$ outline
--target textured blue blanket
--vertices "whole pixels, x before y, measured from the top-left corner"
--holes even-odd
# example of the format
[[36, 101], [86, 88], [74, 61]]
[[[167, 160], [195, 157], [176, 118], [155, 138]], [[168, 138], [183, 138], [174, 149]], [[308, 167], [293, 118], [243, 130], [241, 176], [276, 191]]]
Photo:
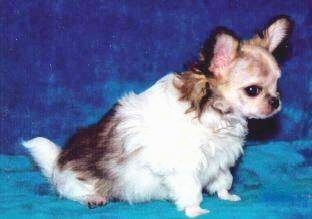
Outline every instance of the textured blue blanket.
[[[285, 219], [296, 218], [311, 218], [312, 214], [312, 170], [311, 147], [312, 141], [300, 141], [284, 142], [280, 141], [248, 146], [235, 174], [235, 179], [233, 191], [241, 196], [242, 200], [238, 202], [227, 202], [208, 195], [204, 196], [203, 207], [209, 209], [210, 213], [202, 217], [213, 218], [281, 218]], [[87, 207], [71, 201], [58, 198], [48, 183], [42, 176], [38, 170], [34, 168], [28, 157], [22, 156], [10, 156], [0, 155], [0, 192], [1, 196], [0, 209], [2, 218], [30, 216], [45, 218], [85, 218], [89, 217], [100, 218], [185, 218], [182, 212], [177, 212], [173, 204], [162, 201], [156, 201], [131, 205], [119, 202], [109, 204], [101, 208], [89, 209]]]
[[89, 210], [77, 203], [60, 199], [56, 196], [40, 173], [36, 170], [20, 144], [21, 139], [28, 139], [40, 135], [48, 138], [61, 145], [80, 126], [88, 125], [97, 121], [116, 101], [122, 94], [131, 90], [139, 92], [147, 88], [159, 78], [170, 71], [180, 71], [184, 69], [184, 65], [195, 58], [201, 45], [215, 26], [222, 25], [234, 30], [239, 37], [246, 38], [251, 36], [273, 17], [282, 14], [289, 15], [293, 21], [294, 26], [289, 43], [284, 45], [287, 52], [280, 60], [283, 75], [279, 83], [284, 109], [272, 119], [264, 121], [250, 121], [252, 133], [248, 139], [245, 155], [235, 173], [234, 190], [244, 199], [238, 203], [230, 203], [218, 200], [214, 197], [206, 197], [202, 206], [212, 211], [206, 218], [311, 218], [312, 178], [311, 166], [312, 148], [312, 64], [312, 1], [284, 0], [265, 1], [261, 0], [243, 1], [191, 1], [187, 0], [171, 1], [117, 1], [113, 0], [97, 1], [38, 1], [28, 1], [2, 0], [0, 4], [0, 122], [0, 182], [0, 205], [1, 217], [26, 216], [31, 215], [44, 218], [67, 217], [86, 217], [90, 216], [118, 218], [136, 217], [141, 218], [178, 218], [184, 215], [175, 211], [174, 206], [166, 202], [154, 202], [130, 206], [124, 203], [111, 203], [101, 209]]

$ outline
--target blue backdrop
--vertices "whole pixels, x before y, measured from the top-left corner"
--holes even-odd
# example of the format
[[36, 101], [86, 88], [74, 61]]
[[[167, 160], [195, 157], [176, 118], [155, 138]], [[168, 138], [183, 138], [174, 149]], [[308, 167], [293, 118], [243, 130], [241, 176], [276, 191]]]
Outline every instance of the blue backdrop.
[[[295, 172], [306, 181], [293, 185], [293, 195], [291, 200], [283, 191], [280, 195], [271, 194], [272, 188], [256, 190], [262, 204], [255, 205], [260, 217], [263, 205], [271, 206], [277, 203], [276, 199], [284, 201], [280, 206], [291, 206], [300, 201], [297, 211], [290, 210], [293, 217], [309, 216], [312, 211], [304, 212], [305, 206], [311, 203], [311, 171], [312, 103], [311, 99], [312, 93], [312, 5], [311, 1], [286, 0], [276, 1], [261, 0], [243, 1], [236, 0], [228, 1], [190, 1], [186, 0], [172, 1], [118, 1], [114, 0], [94, 1], [72, 1], [68, 0], [46, 1], [15, 1], [0, 1], [0, 87], [1, 91], [0, 100], [0, 153], [1, 175], [8, 177], [7, 171], [32, 170], [28, 158], [9, 155], [22, 155], [26, 153], [19, 141], [41, 135], [62, 145], [77, 127], [88, 125], [97, 121], [117, 100], [124, 93], [132, 90], [139, 92], [149, 87], [159, 78], [171, 71], [181, 71], [188, 62], [194, 60], [202, 44], [214, 27], [221, 25], [234, 30], [240, 38], [250, 37], [273, 17], [282, 14], [290, 16], [294, 24], [286, 59], [281, 63], [282, 77], [279, 84], [283, 103], [283, 110], [273, 119], [262, 122], [253, 121], [251, 126], [253, 131], [247, 143], [251, 145], [259, 144], [268, 145], [259, 149], [252, 147], [246, 150], [250, 157], [242, 161], [241, 178], [235, 180], [250, 183], [237, 188], [238, 191], [248, 190], [251, 198], [254, 193], [252, 189], [261, 185], [258, 181], [268, 179], [276, 174], [276, 186], [283, 178], [287, 184], [292, 180]], [[35, 193], [44, 196], [50, 192], [43, 189], [48, 187], [39, 174], [35, 176], [39, 179], [33, 184], [28, 184], [30, 175], [11, 175], [11, 179], [26, 178], [22, 181], [12, 181], [12, 186], [5, 177], [1, 185], [24, 188], [20, 194], [28, 195]], [[80, 206], [69, 204], [69, 210], [74, 209], [79, 213]], [[221, 215], [225, 217], [228, 213], [221, 204]], [[242, 205], [246, 217], [253, 218]], [[16, 202], [15, 196], [5, 202]], [[38, 197], [30, 196], [28, 200], [38, 200]], [[151, 216], [155, 205], [149, 204], [151, 210]], [[52, 206], [53, 209], [62, 209], [62, 206]], [[139, 208], [132, 208], [133, 212], [140, 212]], [[174, 207], [168, 209], [175, 216]], [[253, 201], [245, 203], [247, 208]], [[7, 195], [10, 190], [3, 188]], [[310, 197], [300, 196], [309, 193]], [[256, 169], [247, 170], [251, 166]], [[29, 210], [26, 203], [25, 211]], [[282, 162], [276, 165], [278, 159]], [[11, 211], [8, 215], [16, 213]], [[270, 161], [272, 166], [267, 166]]]
[[[250, 37], [273, 17], [282, 14], [289, 15], [295, 23], [288, 58], [282, 65], [282, 77], [280, 82], [283, 104], [283, 109], [275, 121], [274, 135], [270, 134], [270, 138], [285, 140], [311, 138], [311, 116], [312, 28], [311, 1], [269, 1], [256, 0], [251, 1], [25, 1], [0, 1], [0, 25], [1, 113], [1, 126], [0, 153], [21, 154], [20, 142], [21, 138], [27, 139], [38, 135], [45, 136], [62, 145], [66, 139], [78, 126], [84, 126], [97, 121], [117, 100], [123, 94], [131, 90], [139, 92], [145, 89], [166, 73], [183, 70], [185, 64], [196, 57], [201, 45], [215, 26], [222, 25], [234, 30], [242, 38]], [[265, 130], [267, 123], [261, 123]]]

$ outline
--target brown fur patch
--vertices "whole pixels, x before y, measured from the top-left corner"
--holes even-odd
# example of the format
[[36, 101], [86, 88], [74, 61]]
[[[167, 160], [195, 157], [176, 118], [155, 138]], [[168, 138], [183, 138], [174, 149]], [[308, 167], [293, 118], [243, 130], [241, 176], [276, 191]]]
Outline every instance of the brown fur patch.
[[190, 107], [187, 109], [185, 113], [190, 113], [188, 112], [196, 111], [199, 118], [202, 113], [203, 110], [209, 101], [210, 101], [213, 94], [211, 85], [213, 84], [213, 79], [209, 79], [208, 77], [203, 74], [198, 73], [200, 72], [191, 71], [187, 71], [177, 75], [177, 80], [174, 80], [174, 86], [178, 89], [181, 94], [180, 98], [178, 99], [181, 101], [187, 101], [190, 103]]
[[122, 144], [121, 140], [117, 138], [116, 127], [120, 122], [120, 118], [115, 115], [119, 105], [115, 105], [97, 124], [78, 130], [68, 141], [58, 158], [58, 165], [61, 170], [68, 168], [72, 170], [77, 174], [77, 178], [84, 181], [88, 180], [95, 181], [96, 188], [100, 195], [107, 196], [115, 179], [114, 173], [112, 172], [112, 168], [121, 160], [125, 160]]
[[[217, 37], [223, 34], [226, 34], [230, 36], [238, 43], [239, 40], [232, 31], [224, 27], [217, 27], [212, 33], [209, 37], [204, 43], [201, 49], [198, 60], [192, 63], [188, 67], [188, 71], [183, 72], [177, 76], [177, 80], [174, 82], [174, 86], [178, 89], [181, 94], [179, 101], [187, 101], [190, 103], [190, 107], [187, 109], [186, 113], [196, 111], [197, 116], [200, 117], [204, 109], [210, 105], [216, 110], [221, 113], [227, 113], [232, 110], [224, 110], [213, 106], [215, 101], [221, 102], [223, 99], [222, 95], [220, 95], [217, 89], [217, 85], [223, 83], [222, 78], [217, 78], [213, 72], [209, 70], [214, 54], [214, 48], [217, 41]], [[239, 45], [237, 44], [235, 47], [237, 51], [234, 52], [239, 52]]]

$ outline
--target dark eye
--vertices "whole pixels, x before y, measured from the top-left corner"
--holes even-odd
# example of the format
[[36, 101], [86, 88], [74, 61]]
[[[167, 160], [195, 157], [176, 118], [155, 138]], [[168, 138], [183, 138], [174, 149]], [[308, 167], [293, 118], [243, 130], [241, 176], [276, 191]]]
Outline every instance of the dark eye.
[[262, 88], [261, 87], [256, 85], [251, 85], [253, 86], [249, 86], [243, 89], [245, 90], [245, 91], [248, 96], [257, 96], [262, 90]]

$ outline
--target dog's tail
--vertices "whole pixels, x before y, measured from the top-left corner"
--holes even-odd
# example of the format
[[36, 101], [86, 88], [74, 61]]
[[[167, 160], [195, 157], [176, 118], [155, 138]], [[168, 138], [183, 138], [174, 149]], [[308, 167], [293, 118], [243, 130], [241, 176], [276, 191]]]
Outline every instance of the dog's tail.
[[23, 140], [22, 145], [29, 150], [31, 154], [43, 173], [47, 178], [51, 178], [55, 167], [57, 158], [61, 150], [58, 146], [49, 140], [45, 138], [41, 137], [37, 137], [28, 141], [24, 141]]

